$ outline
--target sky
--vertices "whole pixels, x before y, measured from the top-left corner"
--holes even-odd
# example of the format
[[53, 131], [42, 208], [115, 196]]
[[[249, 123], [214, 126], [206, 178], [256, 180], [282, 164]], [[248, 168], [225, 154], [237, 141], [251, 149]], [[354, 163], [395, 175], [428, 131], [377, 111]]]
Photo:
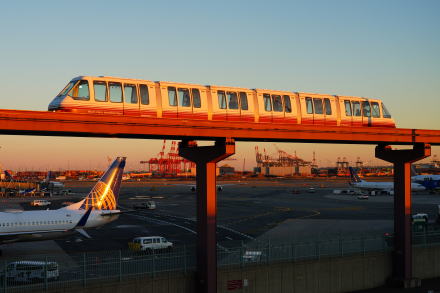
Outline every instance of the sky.
[[[53, 98], [73, 77], [81, 75], [103, 75], [143, 79], [308, 92], [381, 98], [400, 128], [440, 129], [440, 17], [440, 1], [372, 0], [292, 1], [43, 1], [0, 1], [0, 65], [1, 109], [45, 110]], [[158, 155], [163, 141], [157, 140], [125, 140], [121, 139], [7, 136], [0, 136], [0, 165], [7, 169], [105, 169], [108, 156], [126, 155], [129, 170], [142, 168], [139, 161]], [[310, 161], [315, 150], [319, 165], [334, 165], [337, 157], [345, 157], [352, 162], [358, 157], [369, 163], [381, 163], [374, 156], [374, 146], [281, 143], [276, 146]], [[242, 168], [244, 158], [248, 169], [255, 165], [254, 145], [274, 153], [276, 149], [272, 143], [238, 143], [236, 160], [227, 163]], [[438, 148], [433, 146], [433, 154], [440, 153]]]

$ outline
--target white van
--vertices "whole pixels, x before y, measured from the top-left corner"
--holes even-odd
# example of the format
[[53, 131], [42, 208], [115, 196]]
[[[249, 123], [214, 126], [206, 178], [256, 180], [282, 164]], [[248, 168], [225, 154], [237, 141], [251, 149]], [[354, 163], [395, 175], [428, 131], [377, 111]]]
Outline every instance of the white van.
[[147, 237], [137, 237], [132, 240], [133, 241], [129, 243], [129, 247], [131, 250], [144, 251], [148, 251], [170, 249], [173, 247], [173, 243], [168, 241], [163, 237], [157, 236], [149, 236]]
[[46, 200], [40, 199], [36, 200], [34, 200], [30, 202], [30, 205], [33, 206], [47, 206], [51, 204], [51, 202]]
[[46, 277], [46, 271], [47, 273], [47, 280], [57, 280], [59, 277], [59, 270], [57, 262], [33, 261], [18, 261], [16, 262], [12, 262], [7, 264], [6, 271], [6, 276], [7, 280], [19, 282], [44, 281]]

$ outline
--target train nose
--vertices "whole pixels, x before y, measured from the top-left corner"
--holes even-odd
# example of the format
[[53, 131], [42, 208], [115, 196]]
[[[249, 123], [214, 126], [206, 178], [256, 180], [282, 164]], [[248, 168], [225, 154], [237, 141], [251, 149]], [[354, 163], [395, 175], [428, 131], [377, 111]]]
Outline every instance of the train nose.
[[51, 111], [56, 110], [60, 108], [61, 102], [63, 98], [63, 97], [58, 96], [54, 98], [51, 102], [48, 107], [48, 110]]

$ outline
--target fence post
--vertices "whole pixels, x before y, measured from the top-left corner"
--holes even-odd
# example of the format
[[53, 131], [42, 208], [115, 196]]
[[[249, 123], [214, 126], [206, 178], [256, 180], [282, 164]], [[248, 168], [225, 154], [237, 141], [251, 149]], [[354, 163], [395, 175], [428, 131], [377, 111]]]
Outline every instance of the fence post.
[[156, 274], [154, 273], [156, 273], [155, 268], [156, 270], [155, 265], [155, 253], [153, 248], [152, 250], [152, 274], [153, 278], [154, 278]]
[[315, 245], [316, 257], [319, 261], [320, 258], [320, 243], [318, 240]]
[[45, 271], [45, 281], [44, 279], [45, 286], [45, 290], [47, 293], [48, 289], [48, 267], [47, 269], [48, 263], [48, 259], [46, 255], [45, 259], [45, 263], [44, 267]]
[[123, 251], [119, 250], [119, 282], [123, 281], [122, 280], [122, 252]]
[[7, 264], [6, 260], [3, 261], [4, 265], [3, 264], [4, 268], [4, 271], [3, 269], [4, 273], [3, 286], [3, 292], [6, 293], [7, 289], [7, 280], [8, 276], [7, 271]]
[[86, 288], [86, 254], [84, 251], [83, 256], [83, 288]]
[[364, 257], [366, 252], [365, 249], [366, 251], [365, 246], [365, 238], [363, 234], [361, 237], [361, 243], [363, 255]]
[[184, 272], [186, 275], [187, 271], [187, 254], [186, 245], [185, 243], [183, 248], [184, 264]]
[[341, 236], [340, 235], [339, 242], [340, 252], [341, 258], [344, 254], [343, 247], [343, 241]]
[[269, 265], [271, 258], [271, 242], [269, 238], [268, 243], [268, 251], [267, 262]]
[[243, 268], [244, 266], [244, 244], [242, 240], [241, 242], [240, 253], [239, 258], [240, 256], [240, 267]]

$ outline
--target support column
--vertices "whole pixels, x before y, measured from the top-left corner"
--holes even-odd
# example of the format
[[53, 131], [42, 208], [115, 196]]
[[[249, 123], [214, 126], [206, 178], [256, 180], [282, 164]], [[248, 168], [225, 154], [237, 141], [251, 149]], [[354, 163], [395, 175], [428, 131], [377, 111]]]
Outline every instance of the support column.
[[393, 284], [406, 288], [420, 286], [420, 280], [414, 279], [412, 273], [412, 246], [411, 191], [411, 175], [410, 169], [412, 163], [427, 157], [431, 155], [431, 148], [430, 144], [418, 143], [413, 146], [413, 149], [397, 150], [393, 150], [389, 145], [378, 145], [375, 150], [375, 156], [383, 160], [393, 163], [394, 167], [394, 239], [393, 262], [393, 271], [392, 280]]
[[217, 212], [216, 163], [234, 154], [235, 152], [235, 141], [230, 138], [215, 141], [215, 146], [204, 146], [198, 147], [195, 141], [182, 141], [179, 145], [179, 155], [184, 158], [194, 162], [196, 166], [197, 218], [197, 264], [196, 287], [198, 293], [217, 293], [217, 277], [216, 218]]

